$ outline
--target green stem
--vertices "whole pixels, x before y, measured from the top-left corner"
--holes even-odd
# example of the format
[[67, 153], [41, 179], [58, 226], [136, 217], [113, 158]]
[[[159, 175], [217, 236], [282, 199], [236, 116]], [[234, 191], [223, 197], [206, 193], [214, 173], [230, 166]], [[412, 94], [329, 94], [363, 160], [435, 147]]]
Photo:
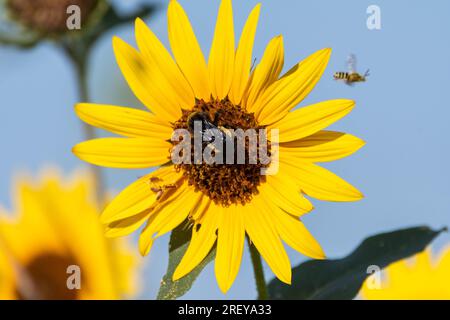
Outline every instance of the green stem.
[[[76, 81], [78, 90], [78, 94], [79, 102], [89, 102], [88, 84], [87, 69], [87, 54], [83, 54], [79, 56], [74, 54], [68, 50], [66, 50], [67, 55], [69, 56], [75, 68]], [[96, 193], [97, 204], [101, 209], [104, 204], [104, 189], [103, 176], [99, 167], [91, 165], [90, 168], [94, 181], [94, 189]], [[91, 140], [96, 138], [95, 129], [87, 123], [82, 122], [82, 127], [83, 131], [84, 139]]]
[[262, 261], [259, 253], [255, 246], [251, 243], [249, 239], [247, 239], [248, 241], [254, 273], [256, 285], [258, 296], [258, 300], [267, 300], [268, 298], [268, 294], [267, 287], [265, 282], [264, 273], [262, 265]]

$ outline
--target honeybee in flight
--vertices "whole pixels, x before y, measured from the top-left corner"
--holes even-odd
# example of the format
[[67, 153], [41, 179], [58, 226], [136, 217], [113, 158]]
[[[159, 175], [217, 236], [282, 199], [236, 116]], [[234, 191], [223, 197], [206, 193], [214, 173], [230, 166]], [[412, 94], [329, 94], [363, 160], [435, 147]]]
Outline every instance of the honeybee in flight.
[[369, 70], [367, 70], [364, 74], [364, 75], [359, 74], [356, 70], [356, 64], [357, 60], [355, 55], [352, 54], [348, 56], [347, 63], [349, 72], [335, 72], [333, 78], [334, 76], [334, 80], [342, 81], [346, 84], [350, 86], [351, 86], [355, 83], [360, 82], [365, 82], [367, 77], [369, 76]]

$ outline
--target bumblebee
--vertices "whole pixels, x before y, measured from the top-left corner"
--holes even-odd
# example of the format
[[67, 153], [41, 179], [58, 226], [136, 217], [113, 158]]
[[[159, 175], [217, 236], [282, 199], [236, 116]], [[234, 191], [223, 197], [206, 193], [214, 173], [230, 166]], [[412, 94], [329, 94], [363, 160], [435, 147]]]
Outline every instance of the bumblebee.
[[369, 70], [366, 71], [363, 75], [359, 74], [356, 70], [356, 56], [352, 54], [351, 54], [347, 60], [347, 64], [348, 66], [349, 72], [335, 72], [333, 78], [334, 76], [334, 80], [343, 81], [348, 85], [352, 86], [354, 83], [361, 82], [365, 82], [367, 77], [369, 76]]
[[[221, 133], [221, 141], [225, 143], [227, 135], [229, 135], [229, 131], [224, 127], [218, 126], [218, 122], [220, 114], [220, 112], [216, 112], [213, 119], [211, 119], [208, 113], [201, 111], [197, 111], [199, 112], [194, 112], [189, 115], [187, 119], [187, 126], [190, 132], [194, 134], [197, 134], [203, 137], [203, 142], [208, 143], [213, 142], [215, 138], [214, 131]], [[197, 128], [194, 126], [195, 122], [201, 122], [201, 127]], [[194, 130], [201, 130], [197, 132]]]

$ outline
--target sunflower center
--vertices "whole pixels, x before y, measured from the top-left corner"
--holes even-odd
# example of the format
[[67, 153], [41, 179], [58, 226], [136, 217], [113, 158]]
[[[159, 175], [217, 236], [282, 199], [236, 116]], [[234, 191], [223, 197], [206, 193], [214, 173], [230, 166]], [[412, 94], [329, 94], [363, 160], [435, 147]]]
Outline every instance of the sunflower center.
[[[253, 140], [246, 134], [239, 138], [233, 133], [240, 132], [252, 132], [257, 133], [264, 128], [258, 125], [253, 113], [249, 113], [238, 105], [234, 105], [228, 98], [221, 100], [212, 100], [208, 102], [199, 99], [191, 110], [183, 110], [182, 116], [174, 125], [174, 129], [185, 129], [192, 133], [191, 138], [190, 156], [191, 160], [187, 163], [176, 164], [177, 169], [184, 170], [183, 174], [187, 178], [188, 184], [194, 186], [195, 190], [203, 193], [216, 203], [225, 206], [233, 204], [245, 204], [251, 201], [253, 195], [258, 194], [258, 186], [265, 181], [265, 176], [261, 174], [261, 170], [268, 167], [271, 162], [263, 161], [255, 155], [261, 152], [260, 146], [263, 142], [259, 135]], [[220, 138], [214, 137], [211, 141], [222, 144], [231, 142], [234, 146], [231, 152], [226, 145], [219, 151], [212, 149], [213, 156], [218, 152], [222, 153], [223, 159], [228, 159], [222, 163], [209, 163], [203, 159], [199, 162], [195, 160], [195, 143], [194, 138], [195, 132], [199, 127], [203, 134], [202, 151], [209, 147], [205, 129], [213, 129], [220, 133]], [[199, 121], [197, 129], [193, 128], [193, 121]], [[266, 147], [266, 153], [270, 158], [270, 147]], [[238, 146], [239, 142], [242, 147]]]
[[10, 11], [14, 17], [26, 26], [44, 34], [50, 34], [68, 31], [67, 23], [68, 15], [67, 10], [69, 6], [74, 5], [78, 6], [80, 8], [82, 24], [84, 22], [97, 5], [98, 0], [8, 0], [7, 4]]
[[25, 265], [24, 271], [26, 280], [22, 285], [18, 285], [16, 289], [17, 293], [17, 297], [21, 300], [26, 299], [55, 300], [73, 300], [77, 299], [79, 290], [73, 289], [68, 289], [67, 280], [70, 275], [67, 272], [67, 268], [71, 265], [78, 265], [73, 258], [59, 255], [52, 253], [44, 253], [32, 259], [29, 263]]

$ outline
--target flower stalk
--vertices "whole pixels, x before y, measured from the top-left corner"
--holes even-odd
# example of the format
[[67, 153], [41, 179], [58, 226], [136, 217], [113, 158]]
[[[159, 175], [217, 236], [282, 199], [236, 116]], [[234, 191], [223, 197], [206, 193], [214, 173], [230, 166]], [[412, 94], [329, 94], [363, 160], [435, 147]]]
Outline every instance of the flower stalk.
[[253, 267], [255, 279], [256, 287], [258, 295], [258, 300], [265, 300], [269, 299], [268, 292], [265, 280], [261, 257], [258, 251], [247, 237], [248, 244], [250, 249], [251, 259]]
[[[78, 93], [79, 100], [83, 102], [89, 102], [88, 78], [87, 65], [89, 53], [89, 49], [81, 50], [81, 53], [77, 54], [69, 47], [65, 47], [65, 51], [70, 59], [75, 71], [75, 77]], [[94, 181], [95, 197], [100, 207], [103, 204], [105, 199], [104, 181], [102, 173], [99, 167], [91, 165], [90, 168]], [[91, 126], [84, 122], [81, 122], [84, 139], [91, 140], [96, 138], [95, 129]]]

